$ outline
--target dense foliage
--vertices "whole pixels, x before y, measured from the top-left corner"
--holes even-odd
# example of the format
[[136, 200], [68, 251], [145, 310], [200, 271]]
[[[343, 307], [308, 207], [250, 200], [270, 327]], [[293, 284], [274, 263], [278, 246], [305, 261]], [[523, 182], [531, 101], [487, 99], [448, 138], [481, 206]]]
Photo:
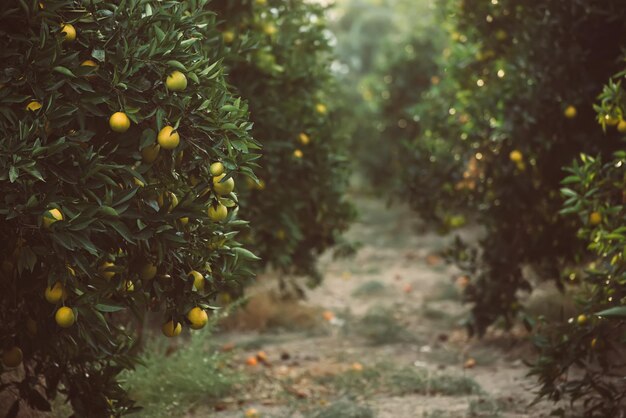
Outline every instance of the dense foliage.
[[508, 322], [516, 315], [518, 290], [531, 290], [530, 276], [522, 274], [522, 267], [530, 267], [537, 277], [559, 281], [561, 267], [572, 261], [582, 248], [575, 238], [577, 226], [574, 220], [558, 216], [562, 202], [558, 189], [564, 176], [562, 168], [582, 151], [608, 153], [614, 146], [615, 129], [608, 129], [605, 135], [598, 134], [596, 119], [591, 106], [603, 83], [615, 71], [620, 49], [618, 34], [624, 30], [624, 23], [616, 17], [617, 2], [539, 2], [521, 5], [514, 2], [468, 2], [449, 1], [442, 13], [450, 28], [451, 45], [443, 52], [441, 77], [424, 96], [414, 110], [422, 122], [422, 133], [407, 145], [406, 181], [409, 198], [425, 215], [443, 220], [459, 213], [449, 213], [459, 207], [473, 214], [487, 228], [478, 252], [459, 247], [456, 256], [472, 278], [466, 292], [467, 300], [473, 304], [471, 328], [481, 334], [488, 325], [501, 318]]
[[[434, 75], [430, 89], [415, 103], [412, 112], [420, 123], [420, 131], [406, 142], [404, 163], [404, 194], [422, 216], [450, 227], [461, 225], [467, 215], [477, 220], [485, 229], [478, 246], [458, 240], [448, 254], [469, 276], [464, 298], [473, 306], [467, 323], [470, 331], [483, 334], [491, 323], [510, 325], [516, 317], [524, 318], [530, 327], [535, 321], [524, 313], [520, 298], [542, 280], [553, 280], [561, 289], [570, 277], [578, 278], [582, 315], [562, 324], [550, 324], [540, 317], [536, 340], [542, 355], [533, 370], [543, 384], [540, 394], [555, 400], [584, 398], [587, 416], [613, 416], [623, 408], [623, 380], [618, 379], [623, 353], [623, 322], [591, 316], [623, 302], [620, 237], [622, 185], [618, 182], [621, 152], [611, 161], [612, 152], [621, 147], [618, 139], [624, 131], [621, 85], [614, 80], [605, 88], [600, 106], [592, 106], [607, 79], [618, 70], [625, 24], [623, 6], [618, 1], [542, 1], [520, 2], [501, 0], [488, 2], [450, 0], [441, 5], [440, 24], [449, 31], [449, 45], [443, 50], [439, 73]], [[601, 258], [586, 274], [573, 274], [593, 258], [577, 235], [582, 218], [585, 224], [579, 235], [590, 242], [590, 249]], [[562, 214], [561, 183], [567, 175], [563, 169], [582, 153], [590, 154], [570, 169], [563, 192], [568, 201]], [[583, 368], [583, 377], [564, 378], [566, 371]]]
[[[117, 2], [103, 1], [30, 0], [0, 4], [0, 84], [0, 174], [3, 251], [0, 307], [2, 367], [23, 367], [23, 377], [2, 388], [16, 391], [33, 408], [46, 410], [59, 389], [68, 398], [77, 416], [106, 416], [132, 410], [132, 404], [115, 379], [121, 368], [132, 367], [132, 329], [126, 320], [147, 310], [163, 312], [163, 334], [176, 337], [183, 328], [201, 328], [206, 322], [211, 299], [218, 292], [251, 275], [244, 263], [255, 256], [234, 241], [242, 222], [231, 176], [237, 173], [254, 177], [249, 166], [259, 145], [250, 138], [247, 106], [229, 92], [224, 79], [222, 36], [205, 0], [173, 1], [131, 0]], [[19, 399], [7, 407], [10, 417], [20, 409]]]
[[341, 124], [342, 104], [334, 95], [336, 89], [330, 69], [332, 55], [322, 7], [299, 0], [286, 2], [282, 1], [219, 0], [211, 3], [222, 22], [221, 30], [228, 46], [228, 81], [249, 101], [253, 136], [264, 144], [258, 172], [259, 183], [248, 182], [248, 188], [241, 191], [241, 199], [249, 210], [247, 215], [253, 226], [248, 237], [251, 246], [266, 264], [288, 274], [305, 274], [312, 278], [314, 283], [320, 279], [315, 268], [316, 259], [321, 252], [340, 241], [340, 233], [346, 229], [354, 211], [345, 199], [348, 174], [346, 151], [346, 128]]

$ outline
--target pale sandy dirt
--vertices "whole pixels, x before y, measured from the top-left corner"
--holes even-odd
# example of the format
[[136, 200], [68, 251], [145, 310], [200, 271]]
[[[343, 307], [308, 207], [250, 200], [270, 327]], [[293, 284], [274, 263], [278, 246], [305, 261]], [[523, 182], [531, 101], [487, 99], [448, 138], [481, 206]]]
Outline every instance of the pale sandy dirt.
[[[321, 377], [338, 375], [350, 370], [356, 361], [366, 369], [381, 363], [389, 363], [401, 368], [419, 368], [435, 373], [466, 376], [475, 380], [483, 390], [480, 394], [452, 396], [427, 396], [416, 394], [393, 396], [384, 391], [357, 395], [353, 401], [369, 406], [377, 417], [390, 418], [415, 417], [476, 417], [535, 418], [548, 416], [552, 406], [545, 403], [530, 407], [534, 381], [526, 376], [527, 370], [521, 358], [532, 359], [532, 351], [524, 339], [523, 331], [518, 329], [510, 333], [491, 331], [484, 340], [469, 339], [459, 322], [466, 308], [460, 303], [458, 286], [454, 281], [460, 274], [435, 255], [453, 238], [427, 231], [408, 208], [395, 206], [388, 209], [382, 201], [360, 197], [356, 202], [361, 216], [348, 233], [347, 238], [363, 243], [355, 256], [347, 259], [333, 260], [329, 254], [321, 258], [320, 267], [325, 277], [322, 286], [307, 292], [307, 300], [300, 303], [301, 308], [321, 318], [323, 310], [333, 312], [335, 318], [311, 329], [279, 332], [260, 335], [253, 332], [232, 332], [222, 336], [224, 341], [235, 344], [234, 359], [243, 364], [247, 356], [254, 355], [259, 349], [268, 354], [268, 364], [254, 367], [242, 366], [251, 376], [251, 382], [240, 389], [245, 395], [225, 400], [222, 412], [199, 407], [189, 417], [214, 416], [222, 418], [243, 417], [249, 408], [255, 408], [262, 417], [294, 417], [307, 416], [342, 397], [330, 386], [319, 382]], [[372, 307], [388, 307], [405, 330], [411, 341], [372, 346], [354, 331], [352, 325]], [[382, 293], [366, 297], [353, 296], [353, 292], [367, 281], [375, 281], [385, 286]], [[261, 277], [255, 291], [261, 293], [275, 285], [270, 277]], [[470, 239], [477, 239], [478, 229], [468, 229], [460, 232]], [[244, 349], [254, 338], [259, 341], [259, 347]], [[472, 368], [463, 367], [468, 360], [476, 362]], [[280, 359], [283, 353], [289, 353], [289, 360]]]

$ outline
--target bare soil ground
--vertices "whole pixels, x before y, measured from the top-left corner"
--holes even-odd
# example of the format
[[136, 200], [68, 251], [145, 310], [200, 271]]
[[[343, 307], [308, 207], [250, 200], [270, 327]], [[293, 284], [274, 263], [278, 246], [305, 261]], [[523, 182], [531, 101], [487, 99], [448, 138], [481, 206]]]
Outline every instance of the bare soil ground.
[[[271, 417], [389, 417], [472, 417], [535, 418], [548, 416], [553, 405], [542, 403], [532, 406], [534, 381], [526, 376], [527, 370], [522, 359], [532, 359], [532, 351], [521, 328], [507, 332], [492, 329], [483, 340], [469, 339], [461, 323], [466, 308], [461, 304], [459, 273], [445, 264], [437, 254], [453, 238], [428, 231], [406, 207], [388, 207], [378, 199], [360, 197], [357, 202], [360, 218], [348, 233], [348, 239], [363, 243], [353, 258], [335, 260], [328, 254], [319, 261], [324, 280], [321, 286], [308, 292], [306, 301], [284, 301], [271, 290], [277, 287], [271, 273], [260, 278], [248, 305], [230, 321], [231, 330], [219, 336], [225, 350], [232, 350], [235, 363], [249, 374], [249, 380], [237, 391], [241, 396], [225, 399], [217, 408], [197, 407], [189, 417], [215, 416], [222, 418], [250, 416]], [[476, 237], [480, 232], [475, 229], [460, 231], [468, 237]], [[258, 365], [245, 364], [251, 358], [257, 358]]]

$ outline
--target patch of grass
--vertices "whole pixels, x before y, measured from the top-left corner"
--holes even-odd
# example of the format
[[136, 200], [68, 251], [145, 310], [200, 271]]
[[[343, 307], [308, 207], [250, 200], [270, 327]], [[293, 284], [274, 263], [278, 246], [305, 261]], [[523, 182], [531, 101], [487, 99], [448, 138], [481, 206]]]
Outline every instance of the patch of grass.
[[466, 376], [434, 373], [421, 369], [400, 369], [394, 371], [388, 378], [393, 393], [397, 395], [404, 395], [414, 393], [429, 395], [437, 394], [447, 396], [459, 396], [480, 393], [481, 389], [479, 385], [473, 379]]
[[352, 293], [352, 297], [364, 297], [375, 296], [383, 294], [386, 292], [387, 288], [384, 284], [379, 281], [373, 280], [365, 282], [358, 286]]
[[370, 344], [375, 345], [391, 344], [396, 343], [414, 341], [414, 339], [398, 321], [394, 315], [394, 313], [391, 309], [377, 306], [369, 309], [366, 313], [354, 326], [356, 333], [366, 339]]
[[437, 288], [434, 293], [430, 299], [433, 300], [440, 300], [461, 301], [462, 297], [462, 293], [458, 289], [454, 283], [448, 280], [438, 283]]
[[371, 367], [366, 367], [361, 371], [352, 370], [332, 376], [327, 376], [317, 380], [325, 386], [332, 386], [340, 396], [370, 396], [375, 393], [385, 393], [397, 396], [402, 396], [410, 394], [455, 396], [471, 395], [483, 393], [480, 385], [470, 377], [456, 374], [448, 374], [413, 368], [400, 368], [388, 363], [380, 363]]
[[307, 416], [309, 418], [374, 418], [375, 414], [369, 406], [362, 404], [360, 404], [350, 399], [341, 399], [314, 413]]
[[467, 415], [474, 418], [498, 418], [502, 417], [501, 413], [506, 409], [506, 405], [504, 401], [498, 400], [480, 398], [471, 401], [468, 408]]
[[143, 356], [144, 366], [139, 366], [133, 371], [124, 372], [123, 383], [131, 395], [144, 409], [136, 416], [153, 418], [182, 416], [197, 404], [218, 400], [231, 393], [236, 384], [244, 382], [243, 375], [227, 366], [228, 355], [216, 352], [210, 345], [210, 330], [196, 332], [175, 351], [168, 356], [167, 341], [158, 337], [148, 343]]

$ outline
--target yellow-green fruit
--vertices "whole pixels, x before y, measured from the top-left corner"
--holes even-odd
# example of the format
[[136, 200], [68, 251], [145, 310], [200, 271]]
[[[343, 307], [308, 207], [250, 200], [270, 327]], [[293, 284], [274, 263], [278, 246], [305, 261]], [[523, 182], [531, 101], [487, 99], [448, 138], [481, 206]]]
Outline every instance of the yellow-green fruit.
[[517, 163], [523, 161], [523, 155], [521, 152], [517, 150], [513, 150], [509, 155], [510, 160], [513, 162]]
[[226, 31], [222, 34], [224, 42], [228, 44], [233, 42], [235, 38], [235, 36], [234, 32], [230, 31]]
[[207, 324], [208, 320], [208, 314], [202, 308], [198, 307], [194, 307], [188, 312], [187, 317], [190, 323], [190, 327], [197, 330], [203, 328]]
[[203, 291], [205, 286], [205, 281], [203, 275], [197, 271], [194, 270], [189, 273], [190, 274], [188, 275], [193, 277], [193, 286], [196, 290], [201, 291]]
[[567, 107], [564, 112], [565, 117], [571, 119], [575, 118], [577, 114], [577, 109], [573, 106], [571, 105]]
[[44, 228], [48, 229], [52, 224], [56, 222], [64, 219], [62, 212], [58, 209], [54, 208], [49, 210], [45, 212], [42, 218], [42, 223], [44, 227]]
[[293, 153], [294, 157], [299, 159], [303, 157], [303, 152], [299, 149], [295, 149]]
[[186, 76], [182, 72], [178, 71], [174, 71], [166, 78], [166, 86], [168, 90], [177, 92], [185, 90], [188, 84]]
[[123, 284], [123, 289], [127, 292], [133, 292], [134, 290], [134, 283], [131, 281], [124, 281]]
[[602, 221], [602, 215], [598, 212], [592, 212], [589, 216], [589, 223], [594, 226], [599, 225]]
[[142, 160], [145, 163], [150, 164], [154, 162], [157, 158], [159, 154], [160, 149], [160, 145], [156, 144], [152, 144], [147, 146], [141, 150]]
[[[170, 212], [177, 206], [179, 202], [177, 197], [174, 193], [170, 192], [166, 192], [170, 202], [170, 204], [167, 210]], [[165, 201], [164, 194], [160, 194], [157, 199], [157, 202], [160, 208], [163, 208]]]
[[26, 110], [30, 111], [34, 111], [39, 110], [42, 106], [42, 104], [38, 101], [32, 101], [28, 103], [26, 107]]
[[112, 279], [115, 275], [116, 273], [113, 271], [108, 271], [110, 268], [115, 267], [115, 264], [111, 262], [105, 262], [100, 265], [99, 270], [100, 276], [108, 280]]
[[182, 217], [180, 218], [179, 219], [179, 220], [182, 226], [186, 226], [189, 222], [189, 217]]
[[150, 280], [154, 278], [156, 276], [157, 272], [157, 268], [154, 264], [150, 263], [146, 263], [142, 268], [139, 275], [140, 279], [145, 281], [146, 280]]
[[68, 328], [73, 325], [75, 321], [75, 317], [72, 309], [68, 307], [60, 307], [55, 314], [55, 320], [60, 327], [64, 328]]
[[71, 42], [75, 40], [77, 35], [76, 30], [73, 25], [69, 24], [65, 24], [61, 26], [61, 31], [64, 35], [64, 41]]
[[13, 368], [18, 366], [22, 363], [23, 359], [23, 355], [22, 351], [19, 347], [16, 346], [4, 351], [2, 355], [2, 362], [5, 368]]
[[617, 126], [617, 130], [621, 133], [626, 133], [626, 121], [621, 119]]
[[179, 145], [180, 141], [180, 136], [176, 130], [175, 132], [173, 126], [164, 126], [160, 131], [157, 138], [159, 144], [163, 149], [170, 150], [175, 148]]
[[210, 205], [207, 212], [210, 219], [215, 222], [220, 222], [226, 219], [228, 212], [227, 207], [220, 203], [216, 206], [212, 205]]
[[119, 133], [123, 133], [127, 131], [130, 127], [131, 122], [127, 115], [123, 112], [115, 112], [110, 116], [109, 121], [110, 128], [115, 132]]
[[322, 115], [327, 113], [327, 108], [324, 104], [318, 103], [315, 108], [316, 108], [316, 110], [319, 114], [323, 114]]
[[305, 145], [309, 144], [310, 140], [310, 137], [305, 133], [300, 133], [299, 137], [299, 141], [304, 145]]
[[222, 182], [222, 180], [226, 174], [224, 172], [223, 174], [213, 177], [213, 183], [214, 189], [217, 194], [222, 196], [230, 193], [234, 190], [235, 184], [234, 180], [232, 177]]
[[219, 176], [223, 174], [224, 172], [224, 165], [220, 162], [214, 162], [216, 163], [212, 163], [209, 169], [211, 175], [214, 176]]
[[61, 282], [57, 281], [53, 286], [46, 288], [44, 294], [46, 300], [51, 303], [55, 304], [62, 300], [66, 298], [66, 292], [64, 287]]
[[580, 314], [577, 318], [577, 323], [582, 326], [582, 325], [586, 324], [587, 320], [587, 316], [583, 314]]
[[182, 326], [180, 323], [174, 324], [174, 320], [171, 320], [167, 322], [162, 326], [162, 333], [166, 336], [171, 338], [172, 337], [179, 336], [182, 331]]

